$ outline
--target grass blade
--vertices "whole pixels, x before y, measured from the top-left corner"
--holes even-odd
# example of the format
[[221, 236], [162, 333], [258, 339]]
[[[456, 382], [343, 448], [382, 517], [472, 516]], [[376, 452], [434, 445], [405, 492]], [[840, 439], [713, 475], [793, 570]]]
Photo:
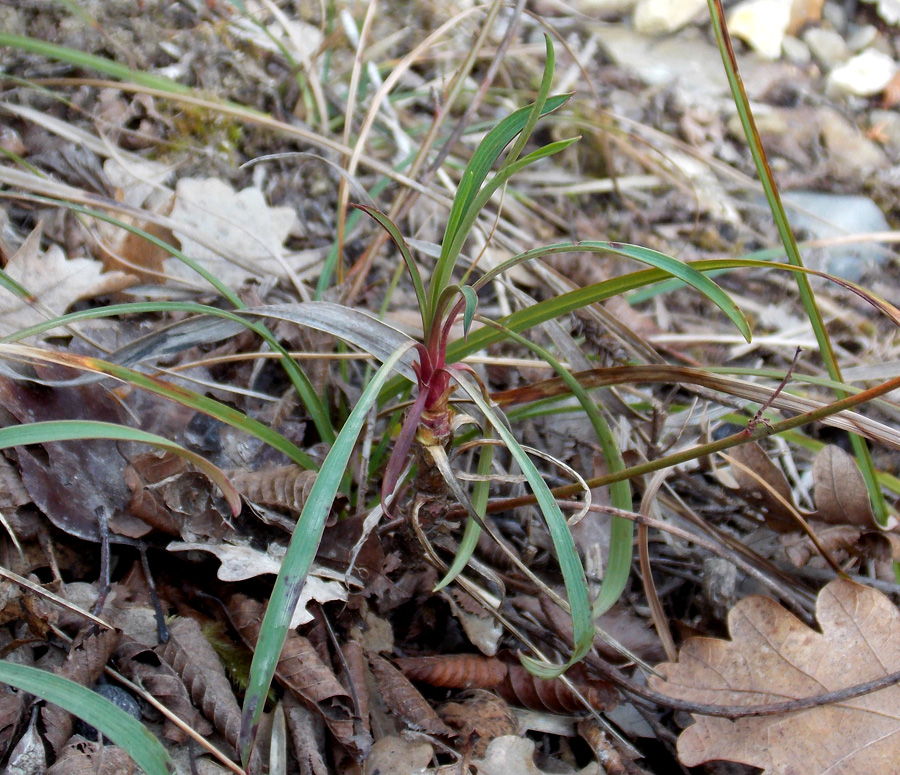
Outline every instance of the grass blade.
[[[760, 137], [739, 71], [729, 32], [726, 25], [721, 0], [707, 0], [717, 43], [744, 133], [746, 138], [777, 228], [790, 264], [799, 267], [803, 265], [797, 243], [792, 231]], [[799, 294], [831, 380], [842, 382], [841, 370], [809, 280], [804, 274], [797, 274]], [[863, 439], [855, 434], [851, 434], [850, 441], [865, 481], [877, 520], [882, 526], [886, 525], [889, 517], [889, 509], [877, 480], [877, 475], [871, 455]], [[837, 391], [838, 398], [847, 397], [845, 392]]]
[[0, 346], [0, 355], [20, 360], [55, 363], [76, 369], [106, 375], [181, 404], [210, 416], [260, 439], [286, 455], [298, 465], [309, 470], [316, 470], [317, 464], [306, 453], [283, 436], [262, 423], [247, 416], [241, 412], [216, 400], [131, 369], [99, 359], [66, 353], [46, 351], [22, 345], [4, 344]]
[[491, 423], [528, 481], [548, 528], [556, 552], [570, 606], [573, 625], [573, 653], [565, 665], [556, 665], [524, 657], [522, 661], [530, 672], [541, 678], [550, 678], [558, 676], [582, 658], [591, 648], [594, 631], [591, 608], [584, 571], [576, 548], [565, 518], [548, 486], [528, 455], [479, 389], [466, 374], [458, 372], [455, 377], [460, 385]]
[[0, 448], [64, 441], [87, 439], [110, 439], [145, 443], [182, 457], [204, 472], [222, 491], [234, 514], [240, 513], [242, 507], [240, 496], [223, 471], [200, 455], [189, 450], [172, 441], [158, 435], [113, 423], [81, 420], [59, 420], [8, 426], [0, 429]]
[[241, 758], [246, 767], [265, 701], [285, 640], [288, 627], [310, 567], [318, 549], [326, 519], [348, 465], [349, 459], [370, 410], [377, 400], [379, 392], [393, 369], [413, 343], [409, 343], [396, 351], [383, 364], [366, 387], [343, 427], [321, 468], [304, 506], [275, 583], [261, 628], [251, 667], [248, 687], [244, 701], [240, 739]]
[[124, 749], [147, 775], [168, 775], [175, 772], [175, 768], [164, 747], [141, 723], [107, 699], [79, 684], [67, 679], [36, 668], [4, 661], [0, 665], [0, 681], [41, 698], [58, 706], [89, 723], [114, 743]]

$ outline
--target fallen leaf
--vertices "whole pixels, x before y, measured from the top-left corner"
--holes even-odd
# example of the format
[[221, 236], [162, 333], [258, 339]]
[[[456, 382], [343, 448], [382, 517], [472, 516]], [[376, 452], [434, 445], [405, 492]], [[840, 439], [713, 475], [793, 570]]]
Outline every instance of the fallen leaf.
[[814, 458], [812, 469], [814, 497], [819, 519], [834, 524], [851, 524], [869, 528], [877, 526], [865, 482], [854, 458], [846, 452], [834, 445], [826, 445]]
[[414, 741], [394, 736], [390, 736], [377, 741], [373, 746], [365, 765], [365, 775], [417, 775], [423, 772], [433, 758], [433, 748], [429, 743], [422, 741]]
[[[808, 697], [853, 686], [900, 670], [900, 612], [883, 593], [841, 578], [828, 584], [817, 597], [817, 617], [822, 633], [810, 629], [772, 599], [756, 596], [743, 599], [730, 611], [728, 619], [731, 641], [708, 638], [691, 638], [682, 646], [678, 663], [666, 663], [656, 668], [662, 677], [651, 676], [650, 685], [654, 690], [679, 699], [707, 704], [751, 706]], [[776, 716], [746, 717], [735, 720], [695, 715], [696, 723], [681, 734], [677, 748], [680, 761], [689, 768], [711, 760], [727, 760], [762, 768], [765, 775], [857, 775], [892, 775], [900, 758], [900, 687], [894, 686], [844, 702]]]
[[[283, 257], [283, 244], [296, 220], [296, 213], [290, 207], [269, 207], [260, 189], [251, 187], [236, 193], [228, 184], [215, 178], [203, 179], [182, 178], [176, 185], [176, 199], [171, 219], [185, 226], [185, 232], [175, 230], [175, 236], [181, 243], [182, 251], [230, 287], [238, 287], [248, 278], [280, 277], [286, 274], [283, 262], [277, 259]], [[166, 273], [171, 277], [183, 278], [195, 284], [199, 276], [179, 260], [171, 258], [165, 262]]]
[[[219, 579], [230, 582], [240, 581], [268, 574], [275, 575], [279, 573], [284, 552], [283, 547], [270, 546], [267, 553], [244, 544], [223, 543], [219, 544], [179, 542], [172, 542], [166, 547], [171, 552], [201, 551], [216, 555], [221, 564], [217, 574]], [[313, 564], [307, 577], [289, 627], [293, 628], [312, 621], [313, 616], [306, 608], [312, 602], [324, 603], [337, 600], [346, 602], [348, 593], [345, 585], [338, 579], [340, 575]]]
[[[5, 270], [10, 278], [24, 287], [34, 298], [29, 301], [20, 298], [4, 287], [0, 287], [0, 335], [7, 335], [62, 314], [75, 302], [120, 291], [135, 282], [137, 278], [121, 272], [104, 272], [102, 263], [86, 258], [68, 258], [58, 246], [52, 245], [45, 251], [41, 251], [42, 227], [40, 223], [29, 235], [7, 264]], [[46, 338], [51, 332], [45, 332], [39, 338]]]
[[473, 746], [473, 754], [477, 757], [485, 756], [489, 743], [498, 737], [517, 734], [519, 727], [517, 718], [505, 701], [486, 690], [475, 689], [464, 693], [454, 702], [447, 702], [437, 708], [437, 713], [446, 725], [453, 729], [462, 740]]
[[763, 510], [767, 526], [778, 532], [792, 532], [799, 527], [791, 511], [794, 504], [791, 488], [784, 474], [771, 460], [768, 455], [758, 443], [752, 442], [734, 448], [728, 452], [728, 457], [736, 463], [731, 464], [731, 469], [742, 495], [749, 500], [757, 502]]
[[[518, 775], [546, 775], [544, 770], [539, 769], [534, 761], [535, 744], [532, 740], [512, 735], [506, 735], [495, 739], [490, 744], [484, 757], [472, 760], [480, 775], [510, 775], [514, 773]], [[578, 775], [598, 775], [600, 771], [597, 762], [592, 762], [579, 771]]]

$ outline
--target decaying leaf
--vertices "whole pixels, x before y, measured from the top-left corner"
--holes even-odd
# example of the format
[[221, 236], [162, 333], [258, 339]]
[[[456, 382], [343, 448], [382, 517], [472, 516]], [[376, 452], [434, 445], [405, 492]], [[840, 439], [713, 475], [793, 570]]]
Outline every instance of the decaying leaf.
[[[535, 743], [529, 739], [511, 735], [496, 738], [490, 743], [484, 757], [472, 761], [480, 775], [509, 775], [514, 772], [518, 775], [546, 775], [545, 771], [538, 768], [534, 760]], [[592, 762], [579, 771], [578, 775], [599, 775], [600, 771], [597, 762]]]
[[853, 457], [835, 445], [826, 445], [815, 457], [812, 468], [814, 487], [814, 497], [817, 510], [817, 517], [823, 521], [841, 525], [850, 524], [868, 528], [877, 526], [864, 479]]
[[[758, 596], [742, 599], [728, 615], [731, 641], [693, 637], [682, 646], [678, 663], [666, 663], [657, 668], [662, 677], [651, 676], [650, 684], [655, 690], [683, 700], [709, 704], [750, 706], [813, 696], [853, 686], [900, 670], [900, 612], [884, 594], [842, 578], [826, 585], [817, 600], [817, 619], [823, 633], [814, 632], [773, 600]], [[682, 763], [691, 767], [717, 758], [763, 768], [765, 775], [819, 774], [838, 775], [891, 775], [900, 757], [900, 687], [894, 686], [837, 704], [776, 716], [748, 717], [732, 720], [695, 715], [696, 723], [680, 735], [677, 752]]]
[[24, 709], [24, 702], [21, 694], [6, 686], [2, 686], [0, 690], [0, 758], [4, 757], [9, 749], [13, 736], [23, 721]]
[[369, 662], [375, 681], [388, 709], [405, 722], [410, 728], [430, 734], [451, 737], [455, 734], [442, 720], [404, 674], [387, 660], [375, 654], [369, 654]]
[[433, 747], [425, 741], [414, 741], [394, 736], [388, 736], [375, 743], [365, 765], [365, 775], [411, 775], [424, 772], [433, 757]]
[[[357, 733], [352, 698], [340, 683], [332, 670], [322, 659], [308, 640], [292, 629], [288, 633], [275, 674], [280, 683], [292, 691], [312, 708], [321, 714], [332, 733], [345, 748], [358, 758], [364, 755], [370, 743], [363, 735]], [[228, 599], [228, 610], [235, 628], [251, 648], [255, 647], [262, 621], [264, 611], [262, 604], [243, 595], [237, 594]]]
[[503, 633], [503, 628], [499, 621], [493, 616], [471, 596], [460, 590], [451, 589], [442, 591], [441, 596], [448, 601], [453, 614], [460, 622], [470, 642], [483, 654], [487, 656], [494, 656], [497, 652], [500, 638]]
[[[228, 543], [217, 544], [173, 542], [168, 545], [167, 549], [174, 552], [189, 551], [203, 551], [215, 555], [221, 563], [217, 576], [224, 581], [240, 581], [268, 574], [278, 575], [285, 548], [272, 545], [269, 552], [264, 552], [246, 544]], [[321, 603], [337, 600], [347, 601], [347, 587], [336, 579], [337, 574], [314, 564], [309, 572], [291, 621], [291, 628], [310, 622], [314, 618], [306, 607], [313, 601]]]
[[169, 642], [158, 647], [157, 651], [181, 677], [194, 703], [236, 751], [241, 719], [240, 709], [222, 665], [213, 648], [204, 636], [198, 623], [191, 618], [178, 618], [169, 626]]
[[123, 748], [90, 741], [80, 736], [74, 736], [66, 744], [55, 763], [46, 771], [46, 775], [132, 775], [135, 771], [135, 766], [132, 758]]
[[[84, 686], [90, 687], [99, 679], [119, 639], [119, 633], [113, 630], [102, 629], [98, 630], [87, 630], [75, 639], [58, 674]], [[72, 734], [73, 726], [73, 717], [57, 705], [47, 704], [41, 708], [41, 720], [46, 731], [46, 738], [55, 753], [59, 753]]]
[[316, 472], [303, 469], [295, 465], [290, 465], [257, 471], [237, 470], [228, 472], [228, 476], [237, 490], [249, 501], [271, 507], [285, 509], [299, 516], [303, 508], [310, 490], [315, 482]]
[[771, 461], [768, 455], [757, 442], [750, 442], [729, 450], [728, 456], [736, 462], [730, 468], [744, 497], [757, 502], [763, 510], [767, 525], [772, 529], [779, 532], [791, 532], [798, 528], [797, 522], [787, 504], [794, 506], [793, 494], [784, 473]]
[[485, 690], [477, 689], [463, 693], [456, 701], [445, 703], [437, 708], [438, 715], [465, 742], [471, 744], [474, 756], [483, 758], [490, 742], [497, 737], [517, 734], [519, 725], [515, 715], [504, 700]]
[[325, 746], [325, 726], [321, 717], [308, 709], [291, 693], [286, 693], [283, 699], [285, 714], [295, 756], [300, 768], [301, 775], [329, 775], [329, 769], [323, 757]]
[[[532, 709], [539, 709], [562, 713], [585, 711], [585, 706], [569, 687], [559, 679], [547, 680], [535, 678], [518, 662], [476, 655], [449, 655], [432, 657], [403, 658], [395, 660], [397, 665], [409, 678], [435, 686], [451, 688], [474, 688], [491, 689], [512, 705]], [[581, 668], [577, 665], [566, 673], [567, 677], [594, 710], [611, 710], [617, 703], [618, 697], [611, 685], [602, 681], [588, 679]]]
[[[230, 287], [238, 287], [248, 278], [286, 275], [283, 263], [275, 258], [283, 255], [283, 244], [296, 220], [294, 209], [287, 207], [269, 207], [259, 188], [247, 188], [237, 193], [225, 182], [214, 178], [204, 179], [181, 178], [176, 185], [176, 200], [171, 219], [185, 226], [184, 231], [176, 230], [175, 235], [181, 243], [182, 250]], [[193, 283], [197, 281], [197, 274], [175, 258], [165, 261], [166, 272], [172, 277], [182, 277]], [[222, 256], [234, 257], [230, 261]]]
[[[192, 703], [185, 685], [172, 666], [163, 660], [155, 651], [133, 640], [123, 640], [118, 646], [113, 656], [119, 669], [126, 677], [142, 686], [153, 696], [185, 722], [203, 735], [209, 735], [213, 728], [200, 716]], [[164, 726], [164, 736], [175, 743], [185, 743], [187, 738], [183, 730], [167, 719]]]
[[4, 268], [10, 278], [25, 287], [33, 296], [31, 302], [21, 299], [5, 288], [0, 288], [0, 334], [7, 335], [62, 314], [77, 301], [117, 292], [132, 284], [138, 278], [119, 272], [104, 273], [100, 262], [85, 258], [68, 259], [58, 246], [52, 244], [45, 253], [40, 250], [42, 227], [38, 224]]

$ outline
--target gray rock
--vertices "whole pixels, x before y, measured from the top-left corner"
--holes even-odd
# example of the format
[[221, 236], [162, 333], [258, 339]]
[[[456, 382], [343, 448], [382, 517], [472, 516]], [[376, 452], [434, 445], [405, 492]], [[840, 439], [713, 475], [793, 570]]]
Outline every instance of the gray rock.
[[847, 13], [843, 3], [836, 0], [828, 0], [823, 4], [822, 11], [822, 19], [830, 24], [833, 29], [840, 33], [846, 32], [848, 23]]
[[853, 53], [858, 53], [871, 45], [878, 36], [878, 29], [873, 25], [866, 25], [860, 26], [852, 25], [846, 41], [848, 49]]
[[810, 49], [804, 41], [792, 36], [786, 36], [782, 42], [782, 50], [785, 57], [791, 62], [798, 65], [806, 65], [812, 60]]
[[803, 39], [809, 48], [812, 55], [825, 71], [829, 71], [850, 58], [850, 50], [843, 37], [838, 33], [832, 30], [820, 28], [810, 28], [803, 35]]
[[827, 153], [827, 165], [830, 175], [836, 179], [857, 185], [862, 177], [886, 165], [887, 159], [883, 150], [875, 143], [866, 137], [860, 129], [837, 111], [830, 108], [822, 108], [816, 112], [817, 125], [822, 143]]
[[[884, 215], [877, 205], [868, 197], [852, 195], [844, 195], [807, 191], [793, 191], [782, 195], [790, 223], [795, 230], [801, 229], [815, 239], [833, 239], [849, 235], [888, 231], [889, 227]], [[888, 253], [873, 243], [857, 243], [848, 245], [837, 245], [804, 252], [803, 257], [808, 267], [828, 272], [852, 282], [858, 282], [866, 273], [874, 271], [885, 262]]]

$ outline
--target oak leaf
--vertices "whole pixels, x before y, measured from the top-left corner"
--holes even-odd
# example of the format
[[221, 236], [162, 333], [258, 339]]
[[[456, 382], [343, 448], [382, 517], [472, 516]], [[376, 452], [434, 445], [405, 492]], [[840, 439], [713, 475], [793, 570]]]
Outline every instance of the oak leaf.
[[[771, 599], [757, 596], [745, 598], [727, 616], [732, 641], [693, 637], [682, 646], [678, 663], [666, 663], [656, 668], [662, 677], [650, 677], [651, 688], [672, 697], [696, 703], [749, 706], [782, 702], [849, 688], [900, 670], [900, 612], [883, 593], [847, 580], [835, 580], [822, 589], [817, 601], [817, 620], [823, 632], [815, 632]], [[726, 760], [763, 768], [764, 775], [827, 774], [832, 775], [891, 775], [900, 757], [900, 686], [893, 686], [846, 701], [778, 715], [740, 718], [734, 721], [695, 714], [696, 723], [680, 735], [677, 752], [682, 763], [688, 767], [712, 760]]]

